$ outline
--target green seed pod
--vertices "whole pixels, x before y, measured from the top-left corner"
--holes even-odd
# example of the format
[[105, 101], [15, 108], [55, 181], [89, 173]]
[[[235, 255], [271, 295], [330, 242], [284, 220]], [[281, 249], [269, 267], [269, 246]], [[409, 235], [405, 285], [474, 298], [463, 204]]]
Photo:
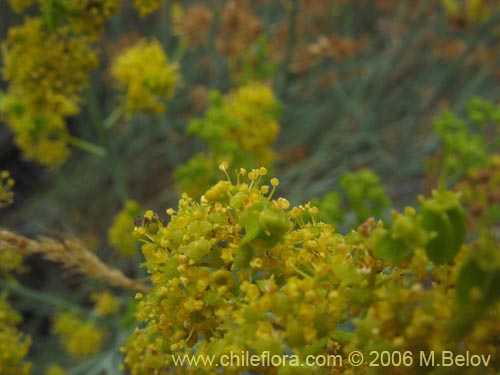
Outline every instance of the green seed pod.
[[303, 346], [305, 342], [304, 338], [302, 325], [297, 320], [293, 319], [288, 322], [286, 329], [286, 337], [291, 347], [299, 347]]
[[449, 209], [443, 212], [439, 212], [424, 206], [422, 212], [422, 225], [425, 230], [435, 233], [434, 237], [430, 239], [426, 247], [426, 251], [429, 258], [436, 264], [443, 264], [453, 259], [460, 249], [465, 239], [466, 233], [466, 226], [464, 213], [461, 207], [457, 206]]
[[391, 261], [396, 264], [402, 261], [411, 258], [414, 250], [407, 246], [403, 240], [398, 238], [393, 238], [390, 232], [384, 229], [380, 228], [375, 231], [373, 235], [374, 240], [373, 251], [374, 255], [379, 258], [386, 260]]
[[193, 262], [195, 262], [199, 260], [210, 252], [211, 244], [207, 239], [199, 239], [201, 240], [196, 240], [192, 242], [189, 244], [185, 253]]
[[286, 214], [281, 212], [277, 212], [271, 209], [265, 209], [260, 213], [259, 218], [259, 223], [264, 231], [268, 236], [273, 235], [281, 237], [289, 228], [289, 223]]
[[230, 198], [230, 206], [236, 209], [240, 209], [244, 206], [243, 205], [248, 198], [248, 194], [241, 192], [239, 192]]
[[422, 226], [428, 231], [434, 233], [434, 237], [431, 238], [426, 247], [426, 253], [430, 260], [436, 264], [443, 264], [451, 260], [458, 251], [460, 249], [455, 246], [457, 242], [454, 235], [453, 228], [449, 219], [445, 212], [436, 212], [425, 207], [422, 211]]

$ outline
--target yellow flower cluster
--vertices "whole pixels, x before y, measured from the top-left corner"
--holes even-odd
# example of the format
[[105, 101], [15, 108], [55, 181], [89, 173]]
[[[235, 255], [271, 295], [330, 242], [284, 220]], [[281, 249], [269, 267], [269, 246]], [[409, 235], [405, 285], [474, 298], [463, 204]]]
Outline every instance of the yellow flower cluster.
[[71, 0], [69, 3], [66, 16], [68, 24], [77, 35], [85, 35], [93, 42], [97, 40], [102, 32], [105, 24], [105, 21], [109, 19], [116, 13], [120, 6], [120, 0]]
[[55, 318], [53, 324], [53, 332], [60, 336], [61, 345], [66, 351], [70, 355], [76, 358], [82, 358], [87, 357], [99, 352], [103, 338], [103, 331], [97, 327], [91, 322], [85, 322], [73, 313], [60, 313]]
[[65, 161], [69, 154], [68, 145], [68, 133], [65, 121], [65, 117], [77, 114], [79, 110], [79, 92], [87, 83], [88, 72], [97, 65], [97, 58], [89, 46], [86, 38], [72, 35], [68, 27], [62, 27], [54, 31], [48, 31], [40, 18], [28, 18], [23, 25], [11, 28], [3, 48], [3, 77], [10, 82], [8, 93], [0, 99], [0, 113], [4, 115], [7, 123], [14, 133], [16, 142], [27, 158], [55, 168]]
[[133, 0], [133, 6], [138, 10], [141, 17], [144, 17], [156, 11], [160, 8], [161, 4], [160, 0]]
[[97, 58], [90, 43], [97, 41], [104, 28], [105, 21], [115, 13], [120, 5], [120, 0], [73, 0], [63, 1], [41, 0], [9, 0], [12, 9], [19, 13], [25, 11], [36, 2], [40, 16], [32, 18], [26, 17], [23, 25], [11, 27], [5, 42], [2, 46], [3, 64], [3, 78], [9, 82], [8, 94], [0, 99], [0, 113], [15, 134], [15, 141], [27, 159], [38, 162], [45, 166], [55, 168], [62, 164], [69, 156], [68, 144], [73, 140], [69, 136], [65, 121], [66, 117], [75, 115], [79, 112], [81, 103], [80, 92], [88, 83], [88, 72], [97, 66]]
[[7, 248], [5, 249], [0, 249], [0, 273], [10, 272], [14, 270], [22, 270], [22, 263], [24, 258], [23, 255], [18, 252], [13, 248]]
[[487, 1], [481, 0], [442, 0], [443, 6], [444, 6], [447, 18], [460, 27], [480, 24], [485, 22], [490, 18], [492, 13], [494, 10], [494, 6], [490, 5]]
[[[398, 277], [388, 276], [372, 294], [370, 306], [364, 316], [356, 320], [356, 338], [349, 345], [350, 350], [361, 349], [368, 353], [372, 351], [380, 352], [384, 351], [401, 353], [410, 352], [412, 358], [417, 359], [420, 353], [435, 353], [435, 363], [441, 363], [443, 350], [459, 354], [469, 352], [490, 357], [490, 365], [482, 369], [481, 373], [495, 375], [500, 358], [497, 347], [500, 333], [499, 303], [491, 305], [484, 315], [476, 313], [474, 305], [464, 306], [457, 301], [455, 286], [460, 283], [460, 269], [464, 269], [464, 263], [469, 259], [468, 250], [464, 249], [455, 259], [455, 263], [451, 265], [434, 267], [430, 273], [424, 270], [430, 266], [422, 253], [417, 253], [409, 264], [403, 265]], [[372, 369], [370, 374], [409, 375], [415, 374], [419, 366], [415, 362], [413, 366], [397, 366]], [[477, 374], [477, 368], [465, 369], [455, 364], [447, 367], [443, 373], [438, 370], [428, 373], [435, 374], [459, 373], [466, 375]], [[479, 306], [482, 302], [481, 291], [473, 288], [471, 294]], [[426, 285], [430, 278], [433, 282], [432, 288]]]
[[64, 2], [56, 2], [48, 0], [8, 0], [13, 11], [17, 13], [21, 13], [34, 4], [38, 3], [41, 10], [46, 16], [46, 24], [50, 27], [56, 28], [61, 25], [65, 25], [70, 27], [72, 31], [78, 35], [85, 35], [93, 41], [97, 40], [98, 36], [102, 32], [105, 21], [113, 16], [120, 6], [120, 0], [69, 0]]
[[[135, 296], [140, 301], [136, 317], [141, 324], [126, 342], [124, 366], [132, 375], [153, 374], [164, 372], [192, 373], [193, 369], [176, 367], [171, 355], [212, 356], [216, 363], [225, 355], [246, 352], [259, 355], [295, 356], [295, 365], [243, 364], [224, 367], [225, 373], [241, 373], [247, 370], [268, 374], [314, 373], [330, 374], [333, 368], [338, 374], [416, 374], [418, 366], [372, 369], [343, 366], [310, 366], [304, 361], [309, 356], [338, 354], [346, 358], [351, 350], [410, 351], [415, 359], [419, 352], [450, 350], [490, 355], [493, 366], [486, 369], [484, 373], [493, 375], [500, 362], [497, 348], [500, 331], [497, 295], [493, 285], [487, 281], [500, 278], [500, 259], [493, 242], [481, 237], [475, 242], [463, 246], [457, 194], [444, 191], [435, 192], [432, 198], [421, 200], [421, 214], [411, 207], [402, 214], [394, 213], [390, 230], [371, 219], [344, 236], [335, 232], [333, 226], [317, 221], [318, 209], [309, 204], [292, 207], [286, 199], [273, 197], [279, 182], [275, 177], [265, 184], [266, 168], [249, 171], [242, 169], [235, 180], [220, 181], [209, 189], [196, 201], [184, 193], [176, 210], [168, 208], [169, 223], [165, 226], [158, 217], [155, 226], [135, 228], [145, 242], [142, 249], [153, 287], [149, 293]], [[195, 373], [214, 373], [215, 369], [199, 363]], [[353, 332], [339, 328], [345, 322], [356, 325]], [[442, 241], [449, 242], [449, 249], [438, 249]]]
[[118, 310], [119, 306], [119, 302], [116, 296], [111, 293], [112, 292], [106, 291], [101, 292], [92, 293], [91, 298], [95, 303], [94, 309], [95, 313], [99, 316], [106, 316], [114, 314]]
[[175, 86], [179, 79], [178, 66], [170, 63], [160, 43], [156, 40], [141, 39], [141, 40], [118, 56], [114, 59], [111, 69], [111, 73], [116, 82], [117, 87], [124, 94], [124, 105], [126, 112], [130, 115], [142, 112], [163, 113], [167, 110], [163, 101], [173, 98]]
[[216, 92], [212, 93], [212, 105], [206, 112], [203, 118], [191, 121], [188, 128], [189, 133], [197, 136], [207, 143], [209, 147], [209, 153], [195, 155], [191, 160], [176, 170], [174, 177], [180, 189], [192, 196], [199, 197], [203, 191], [216, 182], [216, 176], [214, 171], [219, 163], [225, 162], [231, 166], [249, 168], [255, 165], [271, 166], [275, 155], [271, 148], [279, 131], [279, 124], [277, 120], [279, 113], [280, 105], [271, 89], [263, 83], [253, 82], [238, 88], [223, 96]]
[[21, 13], [22, 12], [33, 4], [35, 0], [9, 0], [9, 3], [13, 11], [17, 13]]
[[52, 365], [46, 370], [45, 375], [67, 375], [67, 372], [62, 368], [58, 365]]
[[257, 165], [271, 165], [275, 154], [268, 148], [274, 142], [279, 131], [279, 125], [276, 119], [277, 118], [279, 105], [273, 92], [266, 84], [256, 82], [241, 87], [223, 99], [223, 109], [226, 114], [235, 121], [236, 125], [227, 127], [222, 130], [221, 136], [226, 139], [231, 139], [235, 141], [243, 152], [247, 152], [253, 156], [254, 160]]
[[[279, 181], [273, 177], [269, 185], [261, 184], [267, 172], [265, 168], [249, 171], [241, 170], [236, 183], [222, 181], [207, 190], [198, 203], [184, 194], [177, 210], [169, 209], [170, 223], [143, 234], [148, 241], [142, 248], [154, 287], [151, 293], [141, 296], [137, 318], [146, 323], [145, 328], [138, 328], [125, 347], [125, 365], [133, 374], [154, 373], [165, 366], [173, 366], [169, 353], [190, 353], [214, 355], [218, 358], [224, 354], [246, 350], [260, 354], [266, 351], [280, 355], [289, 352], [299, 355], [310, 350], [311, 354], [328, 353], [334, 346], [326, 345], [334, 333], [338, 322], [346, 319], [350, 310], [358, 304], [348, 301], [351, 292], [366, 284], [376, 271], [376, 262], [363, 247], [357, 235], [345, 237], [336, 234], [332, 226], [315, 221], [317, 210], [309, 205], [290, 208], [289, 202], [284, 198], [272, 199]], [[227, 369], [231, 373], [241, 373], [246, 368]], [[364, 274], [357, 272], [357, 268], [371, 270]], [[273, 371], [264, 367], [257, 369], [263, 372]]]
[[108, 231], [108, 242], [118, 251], [120, 255], [128, 257], [133, 257], [137, 255], [137, 240], [133, 237], [132, 232], [134, 228], [134, 219], [142, 214], [143, 212], [138, 203], [132, 200], [128, 200], [121, 211], [117, 213], [113, 222]]
[[24, 359], [28, 352], [31, 343], [31, 339], [17, 330], [16, 325], [20, 322], [20, 317], [10, 306], [4, 297], [0, 297], [0, 374], [5, 375], [31, 375], [31, 363], [26, 363]]
[[13, 202], [14, 193], [12, 192], [12, 188], [16, 182], [10, 177], [10, 172], [5, 170], [0, 170], [0, 208], [8, 206], [12, 204]]

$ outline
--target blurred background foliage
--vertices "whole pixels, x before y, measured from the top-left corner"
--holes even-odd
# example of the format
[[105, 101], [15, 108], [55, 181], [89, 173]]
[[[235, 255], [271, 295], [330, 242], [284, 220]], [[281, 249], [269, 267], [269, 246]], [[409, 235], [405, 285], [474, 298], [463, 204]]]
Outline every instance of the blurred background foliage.
[[[498, 174], [498, 163], [485, 163], [474, 150], [498, 149], [498, 130], [466, 125], [485, 122], [499, 124], [494, 102], [500, 98], [499, 74], [500, 18], [496, 1], [450, 0], [439, 1], [339, 0], [266, 0], [148, 1], [121, 2], [102, 23], [103, 32], [86, 34], [98, 61], [89, 74], [89, 84], [81, 88], [81, 111], [68, 111], [67, 124], [73, 143], [66, 161], [56, 168], [46, 168], [27, 158], [16, 146], [11, 128], [0, 125], [0, 169], [8, 170], [15, 181], [15, 204], [0, 211], [0, 225], [27, 235], [74, 233], [106, 261], [135, 277], [145, 276], [136, 266], [142, 258], [120, 242], [120, 229], [132, 231], [134, 218], [143, 206], [163, 214], [165, 208], [174, 206], [181, 192], [174, 180], [174, 172], [199, 153], [217, 155], [217, 134], [204, 134], [196, 124], [219, 123], [225, 95], [240, 86], [257, 81], [270, 85], [279, 104], [271, 111], [279, 126], [279, 134], [263, 134], [273, 151], [272, 171], [281, 181], [278, 193], [296, 204], [325, 196], [325, 205], [334, 208], [330, 220], [344, 230], [366, 219], [365, 190], [372, 195], [370, 212], [384, 216], [389, 206], [401, 207], [414, 201], [417, 194], [434, 188], [444, 169], [453, 183], [466, 176], [468, 168], [483, 167], [486, 173]], [[179, 74], [175, 92], [165, 92], [169, 98], [166, 113], [127, 115], [122, 114], [110, 64], [117, 56], [143, 38], [156, 38]], [[80, 304], [97, 284], [71, 274], [62, 286], [59, 269], [35, 257], [27, 262], [31, 272], [20, 277], [25, 284], [38, 290], [54, 292], [66, 300]], [[6, 41], [9, 28], [22, 24], [25, 17], [38, 15], [37, 6], [30, 3], [22, 15], [13, 11], [8, 1], [0, 1], [0, 40]], [[48, 314], [41, 309], [34, 313], [24, 302], [16, 301], [16, 307], [26, 315], [35, 314], [24, 329], [35, 336], [47, 335]], [[38, 6], [57, 24], [57, 5], [65, 2], [42, 0]], [[471, 197], [484, 180], [474, 175], [465, 183]], [[471, 153], [465, 149], [475, 134], [483, 134]], [[48, 355], [34, 344], [32, 355], [42, 357]], [[249, 163], [258, 161], [260, 154], [242, 157]], [[347, 218], [336, 215], [339, 207], [350, 212]], [[117, 213], [122, 227], [111, 226]], [[0, 88], [5, 92], [9, 85], [4, 76]], [[477, 95], [492, 102], [471, 101]], [[123, 258], [113, 247], [129, 255]], [[469, 123], [458, 120], [469, 115]], [[14, 8], [24, 2], [12, 1]]]
[[[431, 125], [435, 114], [445, 107], [462, 112], [473, 94], [496, 100], [498, 96], [498, 33], [495, 2], [481, 4], [488, 16], [480, 17], [460, 2], [454, 7], [447, 2], [407, 1], [289, 1], [222, 1], [164, 1], [155, 12], [141, 18], [126, 1], [106, 25], [106, 31], [96, 43], [100, 64], [91, 74], [89, 87], [84, 90], [84, 104], [81, 114], [67, 120], [71, 134], [111, 151], [104, 158], [73, 149], [69, 160], [55, 172], [23, 160], [7, 127], [0, 127], [0, 155], [2, 167], [9, 170], [16, 181], [16, 205], [2, 212], [1, 224], [29, 233], [51, 230], [85, 233], [101, 242], [113, 216], [127, 198], [137, 199], [143, 206], [158, 208], [169, 206], [179, 194], [172, 182], [172, 172], [205, 146], [186, 131], [189, 121], [202, 115], [208, 104], [208, 91], [215, 89], [225, 93], [239, 83], [261, 78], [272, 84], [282, 106], [279, 121], [281, 129], [274, 147], [277, 153], [275, 169], [282, 181], [281, 193], [295, 202], [303, 202], [337, 188], [340, 176], [346, 171], [369, 167], [381, 176], [395, 202], [405, 202], [421, 190], [424, 172], [422, 160], [434, 151], [438, 142]], [[99, 130], [103, 121], [117, 106], [109, 73], [109, 59], [142, 36], [157, 37], [168, 55], [178, 54], [182, 79], [165, 116], [137, 116], [128, 121], [121, 120], [108, 135]], [[21, 16], [15, 15], [4, 0], [1, 4], [1, 34], [3, 40], [9, 27], [20, 22]]]

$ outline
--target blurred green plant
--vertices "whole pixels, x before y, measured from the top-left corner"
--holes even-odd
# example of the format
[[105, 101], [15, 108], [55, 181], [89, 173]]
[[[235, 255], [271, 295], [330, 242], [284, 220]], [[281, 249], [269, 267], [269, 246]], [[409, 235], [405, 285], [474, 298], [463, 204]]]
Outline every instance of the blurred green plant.
[[132, 234], [134, 227], [134, 219], [142, 215], [143, 211], [137, 202], [131, 200], [126, 201], [124, 206], [116, 215], [111, 226], [108, 228], [108, 241], [117, 251], [121, 255], [127, 257], [135, 257], [137, 254], [137, 242]]
[[6, 297], [3, 293], [0, 297], [0, 373], [7, 375], [27, 375], [31, 374], [32, 365], [24, 359], [31, 345], [31, 338], [27, 336], [15, 327], [20, 323], [21, 319], [20, 315], [12, 309], [6, 299]]
[[455, 181], [463, 177], [474, 169], [484, 168], [490, 165], [491, 161], [490, 155], [500, 147], [500, 133], [497, 129], [497, 125], [500, 121], [500, 107], [489, 101], [475, 96], [467, 105], [467, 115], [465, 119], [460, 117], [453, 110], [446, 110], [440, 113], [434, 121], [434, 127], [442, 145], [442, 158], [436, 162], [442, 164], [442, 171], [450, 180]]
[[367, 219], [371, 217], [382, 218], [384, 213], [391, 205], [391, 201], [379, 176], [369, 169], [362, 169], [355, 172], [348, 172], [341, 176], [339, 182], [339, 189], [330, 191], [320, 199], [313, 200], [312, 203], [320, 209], [319, 219], [340, 228], [344, 228], [359, 225]]
[[231, 168], [249, 168], [256, 165], [270, 167], [275, 156], [271, 146], [275, 140], [279, 130], [278, 120], [280, 105], [273, 92], [267, 85], [257, 82], [252, 82], [238, 88], [223, 96], [215, 90], [210, 95], [211, 105], [202, 118], [191, 120], [188, 126], [188, 133], [197, 137], [206, 142], [208, 149], [205, 153], [196, 155], [184, 165], [178, 167], [174, 173], [174, 178], [181, 191], [186, 192], [193, 197], [199, 197], [201, 193], [214, 183], [216, 178], [214, 171], [218, 165], [224, 162]]

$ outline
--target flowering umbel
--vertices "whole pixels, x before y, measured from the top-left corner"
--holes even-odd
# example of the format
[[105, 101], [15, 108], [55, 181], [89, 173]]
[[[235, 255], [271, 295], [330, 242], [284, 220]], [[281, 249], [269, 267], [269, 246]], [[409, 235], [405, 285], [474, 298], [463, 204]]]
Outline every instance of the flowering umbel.
[[7, 375], [31, 375], [31, 363], [25, 362], [24, 359], [31, 345], [31, 338], [18, 331], [16, 326], [21, 320], [20, 316], [10, 306], [4, 296], [0, 296], [0, 373]]
[[130, 115], [143, 112], [150, 113], [164, 113], [166, 110], [165, 101], [173, 97], [176, 84], [180, 78], [177, 64], [171, 64], [160, 43], [156, 40], [142, 39], [118, 56], [117, 56], [112, 65], [111, 72], [117, 87], [123, 95], [124, 105], [126, 112]]
[[[392, 225], [387, 228], [371, 219], [345, 236], [336, 233], [333, 226], [317, 221], [318, 209], [308, 204], [292, 207], [286, 199], [273, 197], [279, 182], [275, 177], [266, 183], [266, 169], [240, 170], [235, 180], [220, 181], [210, 188], [196, 201], [184, 193], [176, 209], [167, 209], [170, 221], [166, 224], [150, 210], [145, 216], [153, 225], [137, 226], [134, 233], [145, 241], [142, 250], [153, 287], [149, 293], [136, 295], [139, 302], [137, 318], [141, 324], [126, 342], [124, 365], [132, 375], [153, 374], [171, 371], [190, 374], [193, 369], [175, 366], [173, 358], [178, 355], [209, 356], [217, 362], [225, 355], [243, 352], [295, 357], [301, 366], [238, 365], [224, 367], [225, 373], [241, 373], [248, 370], [271, 374], [303, 373], [296, 369], [323, 374], [331, 373], [331, 368], [307, 365], [303, 362], [308, 355], [348, 354], [350, 350], [396, 350], [400, 348], [417, 353], [452, 346], [459, 350], [483, 350], [498, 362], [498, 355], [493, 350], [496, 334], [482, 336], [479, 332], [499, 332], [500, 326], [493, 317], [497, 310], [490, 285], [473, 286], [464, 276], [463, 267], [473, 267], [478, 273], [498, 277], [500, 267], [487, 270], [471, 261], [463, 244], [461, 208], [456, 194], [444, 191], [435, 192], [432, 198], [421, 200], [421, 215], [409, 207], [404, 214], [393, 213]], [[465, 302], [475, 297], [482, 307], [467, 313], [454, 293], [455, 283]], [[335, 368], [343, 375], [365, 374], [367, 369], [339, 365]], [[416, 368], [398, 368], [373, 373], [414, 374]], [[198, 363], [196, 373], [213, 373], [214, 368]], [[340, 328], [347, 322], [356, 324], [354, 332]], [[449, 248], [440, 249], [435, 245], [441, 241], [450, 241]], [[467, 337], [460, 349], [455, 344], [458, 337]], [[426, 287], [427, 280], [434, 280], [438, 285]], [[440, 334], [430, 335], [431, 330]]]
[[91, 322], [85, 322], [76, 315], [72, 313], [60, 313], [55, 318], [53, 324], [53, 330], [55, 334], [59, 335], [61, 345], [70, 356], [77, 358], [84, 358], [99, 352], [103, 338], [103, 331], [101, 330]]
[[68, 143], [69, 135], [65, 121], [66, 117], [78, 114], [80, 110], [80, 90], [88, 84], [87, 78], [89, 71], [97, 65], [97, 57], [89, 45], [86, 37], [74, 35], [69, 26], [50, 31], [40, 18], [28, 18], [23, 25], [11, 28], [2, 50], [3, 62], [2, 74], [4, 79], [9, 81], [9, 88], [7, 94], [0, 97], [0, 113], [14, 133], [16, 142], [27, 159], [36, 161], [46, 166], [56, 167], [63, 163], [69, 155]]
[[0, 170], [0, 208], [8, 206], [12, 204], [13, 202], [14, 193], [12, 192], [12, 188], [16, 182], [11, 177], [9, 171], [5, 170]]
[[271, 88], [260, 82], [251, 82], [231, 91], [224, 96], [215, 91], [211, 96], [211, 107], [207, 110], [202, 118], [193, 120], [188, 124], [188, 132], [202, 139], [210, 147], [208, 152], [198, 154], [175, 171], [174, 177], [179, 188], [193, 197], [198, 197], [218, 180], [215, 171], [219, 163], [226, 162], [232, 166], [250, 168], [255, 165], [270, 167], [276, 155], [271, 148], [280, 129], [278, 119], [280, 108], [280, 104]]

